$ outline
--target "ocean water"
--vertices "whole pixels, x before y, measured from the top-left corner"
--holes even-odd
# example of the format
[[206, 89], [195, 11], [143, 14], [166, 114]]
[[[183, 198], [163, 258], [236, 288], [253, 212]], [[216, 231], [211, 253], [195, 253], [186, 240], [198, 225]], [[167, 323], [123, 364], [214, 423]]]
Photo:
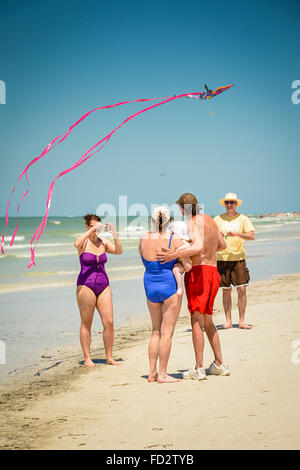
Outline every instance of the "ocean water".
[[[50, 217], [44, 233], [36, 249], [36, 266], [28, 269], [30, 257], [30, 240], [41, 219], [37, 217], [19, 218], [19, 230], [13, 246], [9, 246], [16, 220], [11, 217], [5, 239], [5, 255], [0, 255], [0, 340], [6, 344], [6, 364], [0, 364], [0, 382], [4, 383], [11, 372], [35, 361], [50, 348], [66, 345], [78, 344], [79, 315], [76, 300], [76, 281], [79, 270], [79, 262], [77, 252], [73, 244], [78, 234], [84, 231], [82, 217]], [[123, 246], [123, 252], [121, 256], [108, 255], [107, 270], [110, 280], [113, 296], [115, 326], [122, 326], [143, 318], [148, 314], [143, 287], [143, 268], [137, 248], [140, 234], [149, 229], [149, 218], [130, 218], [117, 219], [117, 226]], [[245, 243], [248, 265], [252, 281], [265, 279], [278, 274], [300, 272], [300, 219], [260, 217], [251, 217], [256, 231], [256, 240]], [[102, 331], [99, 316], [95, 314], [92, 330]], [[1, 234], [5, 226], [5, 218], [0, 218]], [[108, 218], [103, 220], [104, 223], [113, 221]]]

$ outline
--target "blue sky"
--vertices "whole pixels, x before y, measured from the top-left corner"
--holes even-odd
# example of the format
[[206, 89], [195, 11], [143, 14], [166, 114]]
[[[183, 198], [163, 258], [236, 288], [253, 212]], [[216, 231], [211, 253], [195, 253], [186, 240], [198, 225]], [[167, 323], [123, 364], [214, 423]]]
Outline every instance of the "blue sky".
[[[2, 166], [0, 191], [1, 213], [3, 217], [10, 192], [26, 164], [40, 153], [55, 136], [62, 133], [82, 115], [92, 108], [120, 101], [202, 91], [205, 82], [212, 88], [233, 83], [232, 89], [210, 101], [178, 100], [137, 117], [117, 132], [106, 147], [78, 169], [57, 181], [55, 185], [50, 215], [79, 215], [93, 211], [102, 202], [117, 205], [119, 195], [127, 195], [129, 203], [173, 203], [182, 192], [194, 192], [209, 214], [220, 212], [218, 201], [226, 192], [233, 191], [244, 201], [243, 212], [250, 214], [287, 210], [300, 210], [299, 173], [299, 137], [300, 105], [291, 104], [292, 82], [300, 78], [299, 48], [300, 44], [299, 21], [300, 6], [298, 1], [206, 2], [185, 0], [141, 2], [86, 0], [30, 1], [24, 2], [9, 2], [1, 7], [0, 51], [1, 58], [0, 79], [6, 81], [6, 105], [0, 105], [0, 153]], [[53, 178], [80, 158], [85, 151], [130, 115], [146, 105], [132, 104], [114, 110], [98, 111], [77, 127], [65, 142], [51, 152], [28, 173], [31, 189], [22, 206], [20, 215], [41, 215], [45, 211], [48, 186]], [[25, 181], [18, 186], [9, 214], [14, 217], [19, 198], [26, 186]]]

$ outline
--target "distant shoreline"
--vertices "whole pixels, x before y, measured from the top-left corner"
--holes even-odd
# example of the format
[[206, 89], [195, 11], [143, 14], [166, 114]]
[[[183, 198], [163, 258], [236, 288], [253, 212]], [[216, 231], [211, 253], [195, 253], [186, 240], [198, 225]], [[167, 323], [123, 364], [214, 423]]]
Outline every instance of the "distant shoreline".
[[[291, 211], [269, 212], [260, 214], [260, 213], [255, 214], [245, 213], [241, 210], [242, 213], [250, 217], [258, 218], [271, 217], [282, 217], [300, 218], [300, 211], [294, 210], [296, 211]], [[52, 215], [48, 217], [48, 220], [60, 218], [78, 218], [82, 219], [83, 215], [82, 214], [78, 215]], [[32, 215], [24, 216], [19, 216], [18, 218], [19, 220], [31, 218], [43, 218], [44, 214], [37, 215], [31, 216]], [[116, 214], [116, 218], [122, 218], [126, 217], [131, 218], [140, 217], [139, 215], [133, 216], [127, 216]], [[217, 213], [208, 214], [212, 217], [218, 214], [222, 213], [222, 207]], [[10, 216], [8, 220], [17, 218], [13, 216]], [[5, 220], [5, 216], [0, 216], [0, 221], [1, 219]]]

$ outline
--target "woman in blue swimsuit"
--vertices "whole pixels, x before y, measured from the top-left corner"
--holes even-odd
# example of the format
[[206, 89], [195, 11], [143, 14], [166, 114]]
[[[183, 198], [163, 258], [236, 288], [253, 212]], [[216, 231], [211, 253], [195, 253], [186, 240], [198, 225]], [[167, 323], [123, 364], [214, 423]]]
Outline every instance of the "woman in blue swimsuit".
[[[165, 248], [176, 249], [183, 244], [182, 240], [177, 236], [167, 231], [170, 220], [170, 214], [168, 208], [160, 206], [155, 208], [152, 214], [152, 231], [143, 235], [140, 241], [139, 248], [142, 261], [145, 267], [144, 280], [144, 285], [147, 301], [152, 323], [152, 334], [150, 339], [148, 352], [149, 356], [150, 369], [148, 377], [149, 382], [157, 381], [158, 383], [171, 382], [176, 382], [180, 380], [168, 375], [167, 368], [171, 347], [173, 333], [180, 311], [182, 296], [177, 294], [177, 284], [172, 271], [174, 265], [176, 260], [168, 262], [163, 264], [156, 260], [156, 251]], [[157, 373], [157, 361], [159, 357], [159, 369]]]
[[95, 365], [90, 356], [91, 328], [95, 307], [100, 315], [103, 326], [103, 339], [106, 356], [106, 364], [117, 365], [120, 363], [113, 359], [112, 353], [114, 338], [112, 294], [110, 289], [108, 276], [105, 270], [105, 263], [108, 261], [106, 253], [117, 254], [122, 254], [122, 247], [114, 228], [111, 224], [107, 224], [107, 231], [111, 232], [114, 238], [114, 245], [108, 238], [99, 239], [97, 233], [102, 231], [103, 226], [99, 217], [93, 214], [88, 214], [84, 216], [86, 229], [85, 233], [79, 236], [76, 240], [74, 244], [78, 251], [81, 268], [77, 281], [77, 301], [81, 316], [80, 339], [84, 355], [84, 364], [90, 368]]

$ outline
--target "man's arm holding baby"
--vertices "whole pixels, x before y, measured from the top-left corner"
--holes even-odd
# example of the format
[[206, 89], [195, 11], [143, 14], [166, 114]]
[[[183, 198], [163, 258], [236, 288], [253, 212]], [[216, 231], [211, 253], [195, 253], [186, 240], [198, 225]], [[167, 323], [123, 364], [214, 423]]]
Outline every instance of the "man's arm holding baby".
[[201, 236], [201, 232], [195, 225], [192, 221], [189, 221], [188, 225], [190, 236], [191, 241], [190, 241], [189, 245], [183, 245], [175, 250], [163, 249], [157, 252], [157, 260], [162, 262], [166, 262], [170, 261], [179, 257], [182, 258], [188, 258], [196, 255], [201, 253], [203, 245], [203, 237]]

